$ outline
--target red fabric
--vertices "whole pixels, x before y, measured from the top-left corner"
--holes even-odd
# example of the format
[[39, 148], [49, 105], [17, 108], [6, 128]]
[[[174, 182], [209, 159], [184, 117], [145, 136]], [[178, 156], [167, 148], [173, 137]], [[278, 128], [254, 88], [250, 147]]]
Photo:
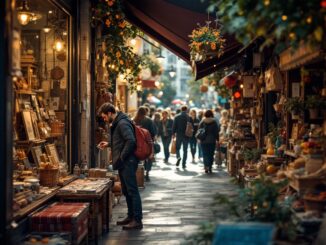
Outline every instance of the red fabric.
[[72, 234], [73, 241], [80, 241], [88, 231], [88, 215], [89, 203], [55, 203], [49, 207], [31, 216], [31, 230], [37, 232], [71, 232]]

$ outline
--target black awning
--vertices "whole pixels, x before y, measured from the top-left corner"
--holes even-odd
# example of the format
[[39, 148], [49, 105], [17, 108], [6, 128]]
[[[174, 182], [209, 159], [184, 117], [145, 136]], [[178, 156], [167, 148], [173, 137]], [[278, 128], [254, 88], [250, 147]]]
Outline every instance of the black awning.
[[[125, 10], [127, 19], [133, 24], [139, 28], [145, 33], [160, 43], [165, 47], [191, 65], [189, 44], [190, 40], [189, 36], [198, 23], [204, 25], [207, 20], [207, 15], [204, 11], [208, 5], [207, 1], [203, 3], [197, 0], [182, 0], [178, 1], [172, 0], [125, 0]], [[237, 42], [233, 36], [225, 36], [226, 40], [226, 45], [224, 54], [219, 58], [215, 57], [209, 60], [195, 64], [196, 80], [206, 76], [223, 67], [233, 64], [236, 60], [238, 50], [243, 46]]]

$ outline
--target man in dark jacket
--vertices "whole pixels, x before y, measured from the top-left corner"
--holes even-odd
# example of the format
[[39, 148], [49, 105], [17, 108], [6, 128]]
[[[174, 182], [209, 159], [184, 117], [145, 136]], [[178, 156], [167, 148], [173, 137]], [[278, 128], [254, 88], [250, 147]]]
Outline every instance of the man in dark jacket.
[[136, 179], [136, 173], [138, 166], [139, 160], [135, 157], [134, 152], [136, 148], [136, 140], [133, 126], [127, 115], [121, 112], [117, 112], [114, 106], [109, 103], [105, 103], [99, 108], [99, 113], [106, 123], [111, 124], [109, 136], [109, 142], [101, 141], [98, 146], [101, 149], [110, 145], [112, 154], [112, 164], [114, 170], [118, 170], [123, 194], [125, 195], [128, 209], [128, 216], [123, 220], [117, 222], [117, 225], [123, 225], [123, 229], [127, 230], [136, 229], [142, 229], [143, 226], [142, 221], [142, 205]]
[[182, 168], [186, 168], [187, 155], [189, 139], [190, 138], [185, 135], [187, 125], [187, 121], [188, 123], [190, 119], [187, 114], [187, 110], [188, 110], [187, 106], [182, 106], [181, 109], [181, 113], [176, 116], [173, 123], [173, 138], [176, 137], [176, 149], [177, 159], [176, 166], [179, 166], [181, 159], [180, 155], [180, 151], [181, 145], [183, 145], [183, 149]]

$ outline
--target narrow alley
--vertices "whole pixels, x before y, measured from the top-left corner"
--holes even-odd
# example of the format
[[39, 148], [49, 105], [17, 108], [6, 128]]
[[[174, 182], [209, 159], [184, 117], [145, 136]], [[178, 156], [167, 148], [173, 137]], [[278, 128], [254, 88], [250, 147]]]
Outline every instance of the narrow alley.
[[143, 220], [144, 228], [140, 231], [123, 231], [121, 226], [116, 225], [117, 220], [125, 217], [127, 208], [123, 197], [118, 205], [114, 207], [114, 211], [113, 218], [110, 225], [110, 231], [102, 240], [100, 244], [107, 245], [120, 244], [118, 245], [163, 244], [182, 244], [187, 236], [193, 233], [197, 228], [200, 222], [212, 219], [212, 212], [210, 208], [210, 204], [215, 193], [230, 193], [236, 190], [235, 186], [231, 183], [231, 179], [224, 170], [219, 170], [215, 167], [212, 174], [204, 174], [203, 163], [188, 163], [186, 169], [178, 168], [175, 165], [176, 159], [172, 156], [168, 163], [163, 163], [163, 159], [160, 153], [151, 173], [151, 181], [146, 183], [146, 188], [141, 190], [141, 195], [143, 203], [143, 212], [144, 216]]

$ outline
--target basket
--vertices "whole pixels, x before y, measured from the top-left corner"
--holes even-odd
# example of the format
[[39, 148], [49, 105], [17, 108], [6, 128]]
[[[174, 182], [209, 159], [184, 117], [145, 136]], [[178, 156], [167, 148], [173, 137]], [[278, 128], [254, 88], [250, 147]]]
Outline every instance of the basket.
[[40, 183], [40, 185], [44, 186], [51, 187], [57, 186], [59, 179], [59, 169], [57, 168], [55, 169], [39, 169]]

